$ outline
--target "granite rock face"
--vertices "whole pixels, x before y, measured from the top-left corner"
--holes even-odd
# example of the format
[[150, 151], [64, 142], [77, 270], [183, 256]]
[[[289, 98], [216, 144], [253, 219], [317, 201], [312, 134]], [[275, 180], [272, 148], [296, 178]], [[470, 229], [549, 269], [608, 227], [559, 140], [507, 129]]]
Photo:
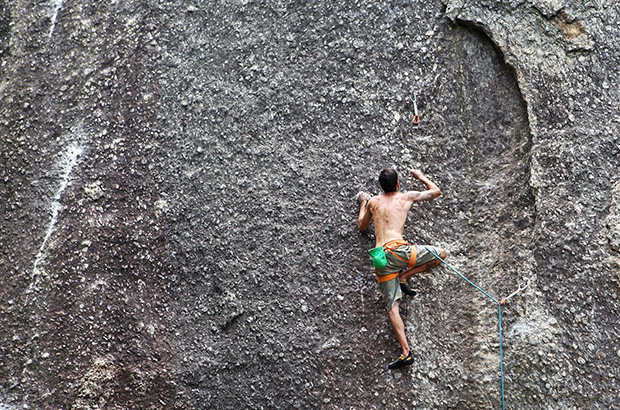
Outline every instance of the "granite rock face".
[[[620, 177], [619, 6], [610, 0], [584, 2], [546, 0], [373, 2], [131, 1], [94, 4], [73, 0], [0, 2], [0, 196], [0, 274], [4, 282], [0, 295], [0, 409], [204, 409], [274, 408], [379, 409], [403, 408], [501, 409], [498, 318], [496, 305], [444, 266], [410, 280], [420, 293], [400, 305], [416, 360], [408, 370], [390, 372], [386, 364], [400, 354], [377, 289], [366, 250], [374, 246], [373, 232], [357, 232], [358, 190], [379, 194], [376, 176], [384, 166], [397, 166], [404, 190], [424, 188], [407, 178], [407, 169], [420, 168], [443, 189], [440, 199], [413, 207], [404, 236], [413, 242], [444, 246], [450, 264], [498, 300], [529, 279], [531, 285], [502, 306], [506, 408], [606, 409], [619, 407]], [[421, 120], [413, 125], [411, 97], [415, 91]]]

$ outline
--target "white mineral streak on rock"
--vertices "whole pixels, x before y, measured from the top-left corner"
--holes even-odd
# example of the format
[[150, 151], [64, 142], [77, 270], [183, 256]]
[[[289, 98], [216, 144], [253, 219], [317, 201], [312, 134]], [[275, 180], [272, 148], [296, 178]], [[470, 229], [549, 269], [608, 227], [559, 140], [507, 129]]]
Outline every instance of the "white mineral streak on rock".
[[83, 148], [76, 143], [72, 143], [62, 155], [57, 165], [60, 169], [60, 185], [54, 196], [50, 205], [50, 211], [51, 217], [42, 243], [36, 256], [32, 272], [31, 281], [28, 292], [30, 293], [35, 289], [36, 283], [41, 273], [39, 266], [45, 257], [45, 251], [49, 240], [53, 232], [61, 206], [61, 198], [69, 182], [71, 173], [77, 162], [79, 155], [83, 152]]
[[58, 13], [60, 9], [62, 6], [64, 0], [51, 0], [50, 3], [50, 12], [51, 10], [50, 17], [51, 23], [48, 35], [48, 39], [51, 39], [52, 36], [54, 31], [57, 19]]

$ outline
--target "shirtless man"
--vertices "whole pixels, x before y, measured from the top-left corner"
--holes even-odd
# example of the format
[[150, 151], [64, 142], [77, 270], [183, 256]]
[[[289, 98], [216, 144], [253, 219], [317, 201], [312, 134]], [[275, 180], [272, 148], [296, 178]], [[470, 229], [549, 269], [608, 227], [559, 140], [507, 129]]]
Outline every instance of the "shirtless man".
[[[385, 267], [375, 270], [391, 324], [402, 350], [401, 356], [389, 365], [391, 370], [412, 364], [413, 360], [409, 345], [406, 337], [404, 323], [400, 315], [398, 301], [402, 296], [402, 292], [412, 295], [416, 294], [408, 286], [406, 279], [415, 274], [436, 266], [441, 262], [423, 246], [413, 246], [403, 240], [403, 232], [408, 213], [414, 202], [431, 200], [441, 195], [441, 190], [419, 170], [411, 170], [411, 176], [425, 184], [428, 190], [420, 191], [399, 192], [398, 173], [393, 169], [385, 169], [380, 172], [379, 181], [385, 194], [370, 198], [368, 194], [360, 191], [358, 198], [360, 205], [358, 220], [358, 228], [362, 231], [366, 230], [373, 218], [376, 240], [376, 247], [382, 247], [386, 262]], [[428, 246], [432, 251], [443, 259], [446, 257], [446, 251], [441, 248]]]

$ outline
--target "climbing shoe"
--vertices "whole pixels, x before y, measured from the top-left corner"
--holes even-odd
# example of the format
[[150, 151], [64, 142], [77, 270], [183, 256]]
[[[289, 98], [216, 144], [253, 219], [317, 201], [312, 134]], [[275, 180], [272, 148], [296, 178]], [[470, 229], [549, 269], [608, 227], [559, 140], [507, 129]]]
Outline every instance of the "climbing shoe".
[[406, 281], [407, 280], [401, 280], [400, 283], [400, 287], [402, 292], [407, 295], [412, 297], [416, 295], [417, 293], [415, 290], [411, 289]]
[[405, 356], [401, 354], [397, 360], [389, 364], [388, 367], [390, 369], [397, 369], [402, 367], [412, 365], [413, 361], [412, 353], [410, 352], [408, 356], [405, 357]]

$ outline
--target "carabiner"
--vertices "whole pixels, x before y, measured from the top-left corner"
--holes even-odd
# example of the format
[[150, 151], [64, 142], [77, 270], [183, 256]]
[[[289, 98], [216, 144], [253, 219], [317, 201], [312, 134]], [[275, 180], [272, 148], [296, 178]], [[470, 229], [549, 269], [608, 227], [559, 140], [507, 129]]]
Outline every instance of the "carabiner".
[[499, 301], [498, 303], [501, 304], [505, 303], [507, 300], [514, 296], [518, 293], [526, 289], [530, 284], [530, 279], [527, 279], [527, 280], [523, 282], [520, 284], [519, 285], [517, 290], [505, 298]]

